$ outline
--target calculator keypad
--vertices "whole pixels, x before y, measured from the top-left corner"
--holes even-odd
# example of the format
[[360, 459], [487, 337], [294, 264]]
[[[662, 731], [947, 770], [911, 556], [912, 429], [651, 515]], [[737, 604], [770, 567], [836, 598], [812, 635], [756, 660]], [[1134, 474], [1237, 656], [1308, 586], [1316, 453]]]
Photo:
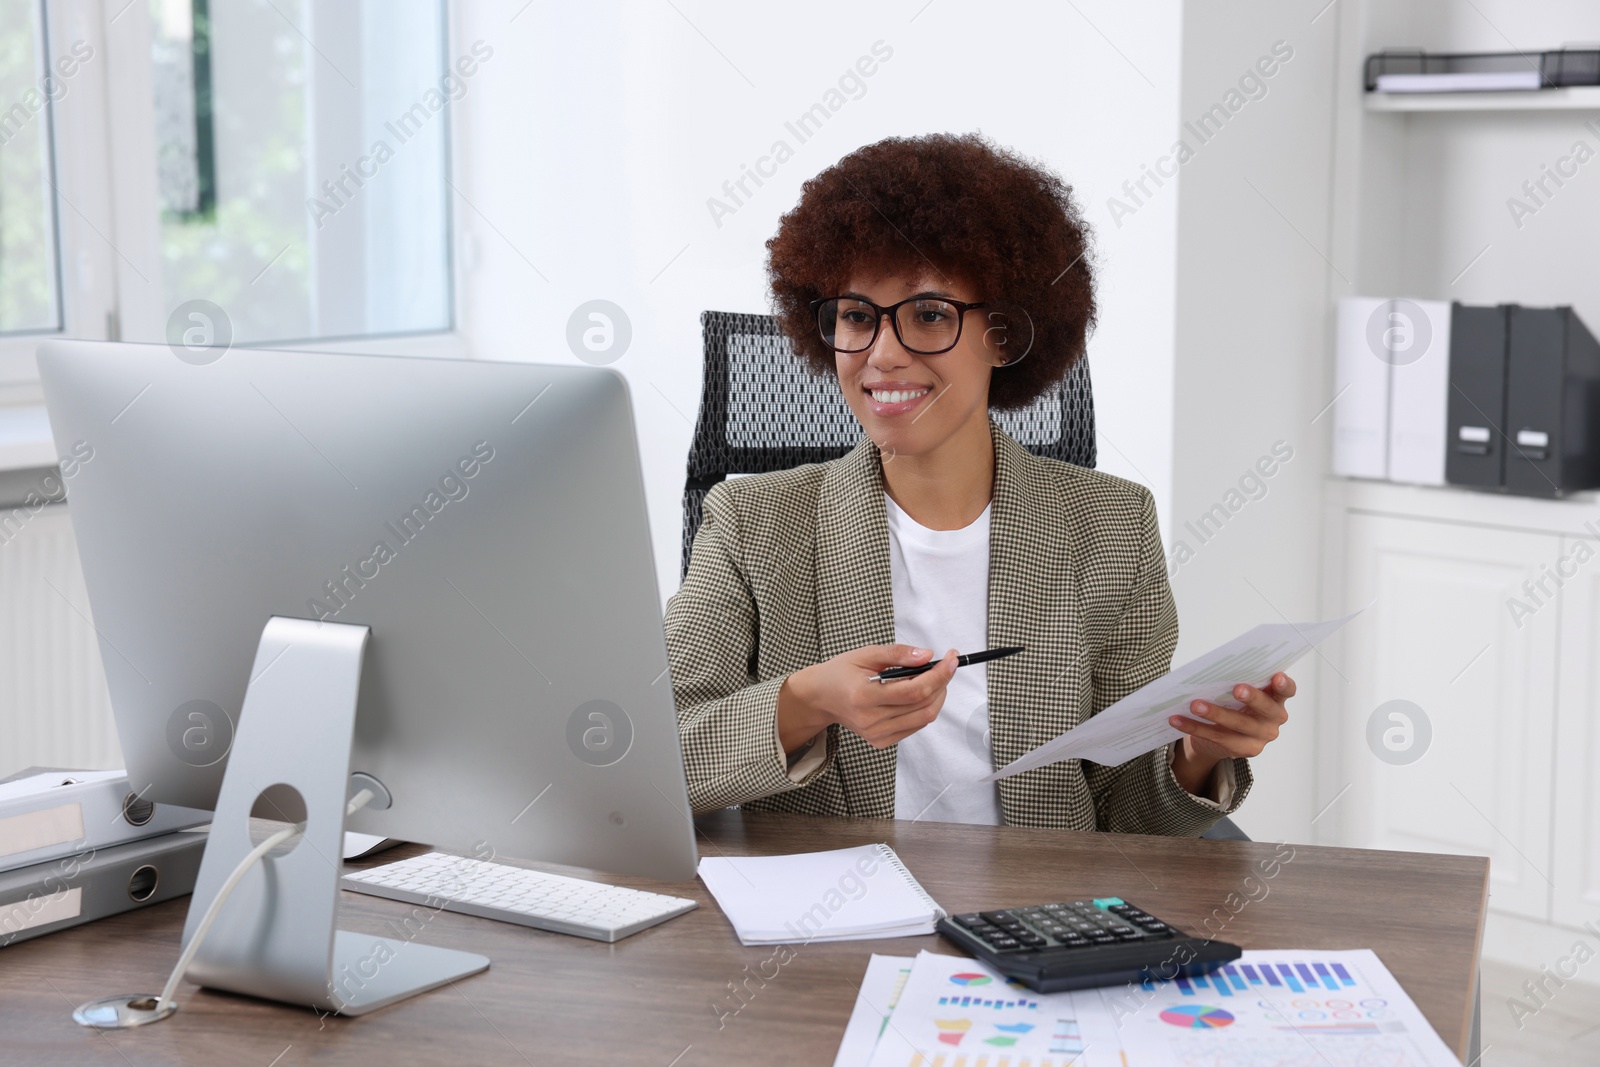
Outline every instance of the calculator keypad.
[[1116, 898], [1098, 901], [1077, 901], [956, 915], [953, 921], [996, 952], [1020, 952], [1056, 948], [1074, 948], [1174, 938], [1177, 932], [1159, 919]]

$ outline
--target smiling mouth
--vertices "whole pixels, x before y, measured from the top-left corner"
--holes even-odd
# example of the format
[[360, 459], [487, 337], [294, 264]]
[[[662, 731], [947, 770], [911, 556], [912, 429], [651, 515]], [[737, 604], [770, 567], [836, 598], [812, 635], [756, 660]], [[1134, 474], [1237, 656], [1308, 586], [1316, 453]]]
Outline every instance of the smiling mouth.
[[870, 389], [866, 390], [873, 400], [881, 404], [894, 404], [908, 402], [919, 398], [930, 392], [930, 388], [924, 387], [913, 389], [876, 390]]

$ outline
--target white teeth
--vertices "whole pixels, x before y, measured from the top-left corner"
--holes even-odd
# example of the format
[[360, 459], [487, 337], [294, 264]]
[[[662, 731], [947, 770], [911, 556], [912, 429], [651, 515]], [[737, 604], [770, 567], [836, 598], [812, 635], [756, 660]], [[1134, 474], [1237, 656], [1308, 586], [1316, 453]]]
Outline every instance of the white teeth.
[[924, 395], [928, 389], [914, 390], [869, 391], [875, 401], [884, 404], [890, 404], [906, 402]]

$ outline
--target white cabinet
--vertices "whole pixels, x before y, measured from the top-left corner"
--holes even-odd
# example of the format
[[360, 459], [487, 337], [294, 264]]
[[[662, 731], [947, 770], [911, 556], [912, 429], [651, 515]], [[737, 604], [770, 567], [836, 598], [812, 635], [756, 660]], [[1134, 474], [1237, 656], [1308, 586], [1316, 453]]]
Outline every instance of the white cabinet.
[[1560, 604], [1560, 682], [1556, 736], [1555, 778], [1560, 792], [1553, 819], [1553, 917], [1557, 923], [1575, 927], [1600, 918], [1600, 538], [1581, 542], [1595, 554], [1580, 565], [1577, 558], [1584, 554], [1576, 537], [1562, 541], [1569, 570], [1576, 569], [1576, 575], [1565, 583]]
[[1509, 606], [1527, 597], [1522, 585], [1559, 560], [1563, 540], [1554, 534], [1354, 511], [1346, 512], [1345, 549], [1346, 604], [1372, 606], [1348, 629], [1330, 686], [1342, 690], [1343, 768], [1351, 785], [1341, 825], [1347, 844], [1418, 851], [1480, 854], [1491, 857], [1491, 907], [1542, 920], [1550, 918], [1552, 764], [1560, 605], [1551, 598], [1527, 613]]
[[[1328, 812], [1316, 825], [1318, 842], [1350, 846], [1477, 854], [1491, 857], [1491, 912], [1505, 917], [1497, 943], [1536, 945], [1525, 964], [1569, 936], [1560, 932], [1600, 918], [1600, 498], [1590, 492], [1559, 501], [1331, 478], [1326, 492], [1327, 548], [1324, 592], [1327, 616], [1372, 605], [1323, 651], [1319, 680], [1321, 709], [1317, 793]], [[1389, 701], [1410, 701], [1426, 716], [1431, 735], [1421, 756], [1409, 762], [1383, 742], [1385, 730], [1400, 748], [1406, 738], [1401, 721], [1384, 720], [1369, 734], [1372, 715]]]

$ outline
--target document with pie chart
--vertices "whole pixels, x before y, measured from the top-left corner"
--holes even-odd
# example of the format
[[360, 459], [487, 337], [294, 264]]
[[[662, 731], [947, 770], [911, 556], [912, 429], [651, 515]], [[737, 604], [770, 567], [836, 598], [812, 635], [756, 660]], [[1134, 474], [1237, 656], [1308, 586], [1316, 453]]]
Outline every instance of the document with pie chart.
[[999, 976], [974, 959], [923, 952], [914, 960], [870, 1058], [871, 1067], [1282, 1067], [1460, 1067], [1457, 1060], [1372, 950], [1250, 950], [1234, 963], [1207, 976], [1041, 995]]
[[[1372, 950], [1318, 951], [1253, 950], [1244, 952], [1241, 959], [1208, 976], [1136, 987], [1139, 996], [1148, 998], [1132, 1013], [1123, 1012], [1120, 1030], [1129, 1066], [1171, 1064], [1193, 1067], [1227, 1064], [1231, 1067], [1319, 1067], [1348, 1064], [1375, 1067], [1460, 1067], [1458, 1061]], [[1114, 1008], [1127, 1001], [1125, 995], [1102, 990]]]
[[1123, 1058], [1117, 1025], [1098, 990], [1042, 995], [1005, 979], [974, 959], [923, 952], [916, 957], [870, 1060], [871, 1067], [1000, 1067], [1128, 1067], [1132, 1061]]

